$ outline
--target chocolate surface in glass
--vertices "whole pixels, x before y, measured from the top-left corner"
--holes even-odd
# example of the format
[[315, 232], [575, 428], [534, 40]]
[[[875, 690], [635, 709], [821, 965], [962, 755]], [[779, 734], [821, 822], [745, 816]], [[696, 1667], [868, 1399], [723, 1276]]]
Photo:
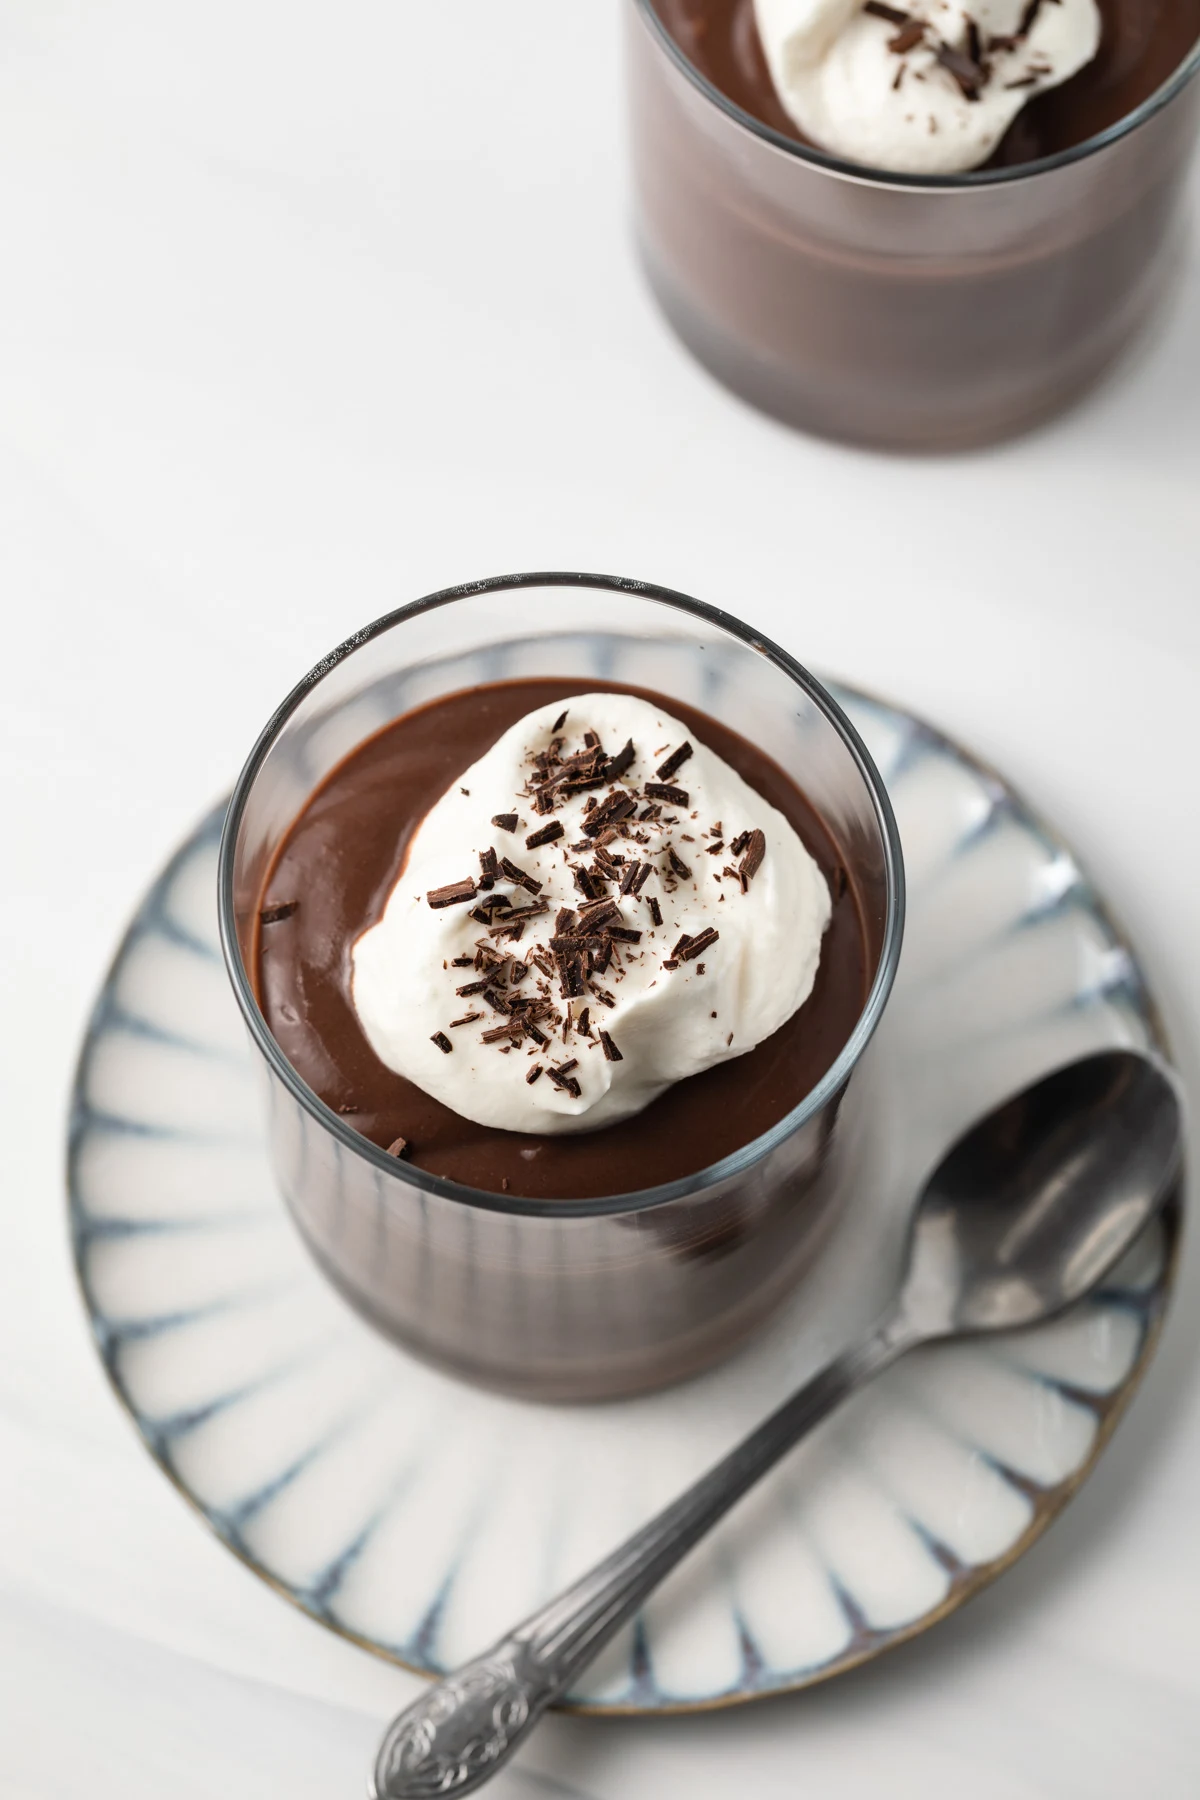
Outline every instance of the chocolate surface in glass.
[[744, 738], [691, 708], [650, 693], [789, 819], [830, 883], [834, 904], [814, 991], [792, 1019], [753, 1051], [677, 1084], [634, 1118], [586, 1134], [542, 1135], [500, 1131], [468, 1121], [380, 1062], [361, 1030], [350, 996], [351, 945], [383, 912], [417, 825], [443, 792], [515, 722], [537, 707], [589, 690], [640, 691], [607, 683], [545, 679], [502, 683], [446, 697], [395, 721], [356, 749], [326, 777], [291, 827], [266, 877], [262, 909], [299, 905], [286, 917], [261, 926], [251, 963], [263, 1016], [295, 1070], [326, 1103], [382, 1148], [405, 1137], [411, 1162], [432, 1173], [484, 1190], [542, 1199], [574, 1199], [637, 1191], [704, 1169], [757, 1138], [791, 1111], [826, 1073], [846, 1043], [865, 1005], [871, 975], [858, 901], [837, 845], [817, 813], [785, 773]]
[[[986, 167], [1013, 166], [1054, 155], [1086, 141], [1132, 113], [1174, 73], [1200, 39], [1200, 0], [1098, 0], [1102, 21], [1101, 45], [1097, 56], [1074, 77], [1024, 106]], [[660, 17], [696, 69], [740, 108], [778, 132], [802, 143], [806, 140], [780, 102], [767, 67], [755, 19], [753, 0], [652, 0]]]

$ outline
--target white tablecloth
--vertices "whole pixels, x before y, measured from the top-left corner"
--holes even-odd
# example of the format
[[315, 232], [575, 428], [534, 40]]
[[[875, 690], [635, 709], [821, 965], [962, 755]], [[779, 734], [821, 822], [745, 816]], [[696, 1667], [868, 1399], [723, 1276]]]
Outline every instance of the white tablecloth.
[[[333, 1800], [360, 1793], [379, 1724], [414, 1685], [281, 1603], [212, 1540], [146, 1459], [100, 1375], [71, 1278], [62, 1191], [64, 1116], [72, 1059], [100, 973], [135, 898], [182, 833], [227, 786], [266, 714], [308, 665], [360, 623], [435, 586], [517, 567], [583, 567], [659, 579], [747, 616], [807, 661], [920, 708], [1008, 771], [1071, 835], [1144, 949], [1193, 1091], [1198, 1077], [1200, 837], [1195, 789], [1200, 643], [1195, 507], [1200, 488], [1200, 260], [1195, 251], [1165, 321], [1111, 381], [1068, 420], [1008, 448], [952, 460], [899, 461], [805, 440], [753, 414], [716, 387], [670, 338], [640, 282], [630, 248], [615, 0], [392, 0], [0, 1], [0, 594], [3, 604], [3, 1127], [0, 1136], [0, 1787], [1, 1800]], [[865, 1672], [799, 1698], [702, 1719], [627, 1724], [552, 1720], [498, 1797], [886, 1800], [1191, 1800], [1200, 1789], [1200, 1244], [1194, 1236], [1159, 1361], [1098, 1472], [1063, 1520], [1011, 1575], [947, 1624]]]

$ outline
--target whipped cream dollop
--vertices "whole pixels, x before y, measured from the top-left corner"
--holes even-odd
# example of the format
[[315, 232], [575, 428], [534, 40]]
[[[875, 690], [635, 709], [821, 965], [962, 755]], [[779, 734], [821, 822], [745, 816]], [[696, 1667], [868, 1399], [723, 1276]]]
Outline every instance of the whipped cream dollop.
[[974, 0], [964, 7], [955, 0], [918, 0], [910, 7], [859, 0], [754, 0], [755, 15], [770, 74], [784, 108], [810, 142], [852, 161], [894, 172], [933, 175], [964, 172], [986, 162], [1023, 106], [1036, 95], [1067, 80], [1096, 56], [1102, 24], [1096, 0]]
[[784, 1024], [810, 995], [832, 907], [827, 882], [789, 822], [678, 721], [645, 699], [598, 692], [538, 709], [514, 724], [436, 803], [419, 826], [382, 916], [352, 947], [352, 999], [363, 1030], [381, 1060], [459, 1114], [482, 1125], [532, 1133], [586, 1131], [636, 1113], [673, 1083], [748, 1051]]

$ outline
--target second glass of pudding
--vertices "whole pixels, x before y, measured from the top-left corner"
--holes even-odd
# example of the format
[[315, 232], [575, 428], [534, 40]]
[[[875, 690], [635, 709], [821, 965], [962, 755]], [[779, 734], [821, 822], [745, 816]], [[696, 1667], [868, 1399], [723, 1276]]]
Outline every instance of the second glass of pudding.
[[[753, 404], [802, 428], [864, 444], [901, 449], [942, 450], [982, 444], [1027, 428], [1079, 396], [1118, 355], [1153, 311], [1175, 266], [1184, 220], [1185, 181], [1200, 122], [1200, 5], [1197, 0], [1101, 0], [1102, 36], [1095, 62], [1019, 114], [996, 160], [964, 174], [915, 176], [858, 166], [800, 140], [773, 90], [756, 29], [754, 0], [626, 0], [636, 225], [642, 260], [655, 295], [680, 337], [715, 375]], [[876, 28], [904, 45], [906, 9], [869, 0]], [[936, 17], [936, 0], [915, 14]]]
[[[887, 795], [863, 744], [831, 696], [791, 658], [728, 616], [667, 590], [591, 575], [510, 576], [434, 595], [374, 623], [324, 659], [266, 727], [234, 791], [221, 850], [220, 917], [227, 966], [265, 1077], [273, 1167], [292, 1215], [319, 1265], [357, 1310], [405, 1346], [460, 1375], [528, 1398], [568, 1400], [611, 1398], [696, 1374], [745, 1339], [813, 1266], [870, 1139], [870, 1079], [861, 1062], [888, 998], [899, 958], [904, 908], [901, 852]], [[703, 774], [730, 770], [787, 822], [820, 872], [829, 911], [811, 994], [755, 1047], [675, 1081], [639, 1110], [584, 1131], [531, 1130], [529, 1107], [596, 1087], [595, 1073], [654, 1078], [653, 1038], [615, 1004], [624, 979], [692, 997], [683, 1041], [739, 1024], [735, 995], [785, 979], [779, 945], [802, 926], [800, 862], [764, 877], [763, 847], [738, 818], [699, 817]], [[383, 958], [410, 959], [399, 988], [411, 998], [393, 1020], [404, 1055], [425, 1055], [420, 1082], [383, 1061], [360, 1020], [363, 934], [397, 919]], [[468, 792], [462, 777], [531, 713], [554, 726], [550, 764], [526, 768], [510, 807]], [[588, 694], [611, 707], [644, 703], [684, 729], [647, 744], [598, 743], [570, 702]], [[465, 840], [448, 881], [426, 893], [415, 835], [437, 805], [495, 854]], [[688, 894], [727, 930], [674, 938], [670, 909]], [[530, 869], [534, 856], [578, 889], [551, 914]], [[535, 798], [538, 785], [565, 766], [579, 791], [568, 801]], [[487, 1115], [480, 1088], [504, 1083], [513, 1129]], [[462, 939], [459, 956], [429, 952], [445, 919]], [[717, 991], [736, 954], [743, 974]]]

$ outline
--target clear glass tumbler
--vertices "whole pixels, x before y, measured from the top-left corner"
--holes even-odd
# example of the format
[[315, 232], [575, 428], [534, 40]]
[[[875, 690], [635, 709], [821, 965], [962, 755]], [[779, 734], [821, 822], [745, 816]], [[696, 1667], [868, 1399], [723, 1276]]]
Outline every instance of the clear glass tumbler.
[[805, 429], [881, 447], [935, 450], [971, 446], [1004, 437], [1056, 412], [1087, 388], [1123, 349], [1158, 301], [1173, 266], [1183, 214], [1184, 182], [1200, 124], [1200, 45], [1156, 94], [1117, 125], [1052, 159], [955, 177], [917, 178], [866, 172], [784, 137], [736, 107], [692, 66], [648, 0], [625, 0], [637, 236], [647, 277], [671, 325], [703, 364], [751, 403]]
[[[366, 627], [324, 659], [291, 694], [266, 727], [237, 784], [225, 824], [219, 875], [220, 924], [227, 967], [266, 1080], [272, 1165], [293, 1217], [319, 1265], [359, 1311], [410, 1349], [471, 1379], [536, 1399], [604, 1399], [694, 1374], [741, 1341], [812, 1266], [870, 1129], [868, 1082], [851, 1081], [892, 990], [905, 910], [901, 852], [887, 795], [860, 738], [831, 697], [790, 657], [725, 614], [666, 590], [596, 575], [536, 574], [500, 578], [431, 595]], [[649, 1191], [549, 1203], [464, 1188], [393, 1158], [359, 1135], [303, 1083], [277, 1046], [256, 1001], [247, 961], [264, 871], [283, 835], [326, 773], [361, 741], [419, 704], [481, 684], [541, 675], [629, 682], [692, 704], [755, 741], [803, 787], [838, 840], [863, 902], [871, 972], [869, 996], [853, 1035], [824, 1079], [775, 1128], [714, 1167]]]

